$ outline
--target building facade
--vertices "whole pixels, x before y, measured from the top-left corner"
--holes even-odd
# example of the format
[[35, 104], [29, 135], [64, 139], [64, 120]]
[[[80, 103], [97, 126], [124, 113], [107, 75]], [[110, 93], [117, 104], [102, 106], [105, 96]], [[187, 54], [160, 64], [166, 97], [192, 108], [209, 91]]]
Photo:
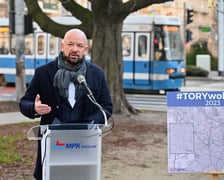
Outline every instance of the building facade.
[[[212, 54], [217, 57], [217, 14], [215, 6], [215, 0], [175, 0], [172, 2], [168, 2], [160, 4], [154, 4], [146, 8], [140, 10], [134, 13], [140, 14], [157, 15], [161, 15], [176, 16], [180, 17], [183, 23], [182, 28], [182, 36], [185, 40], [185, 30], [187, 29], [192, 32], [192, 41], [191, 43], [203, 41], [208, 41], [208, 47]], [[56, 0], [38, 0], [38, 3], [45, 13], [52, 17], [55, 16], [63, 16], [71, 14], [65, 10], [60, 2]], [[9, 4], [10, 0], [0, 0], [0, 17], [9, 17]], [[193, 22], [185, 26], [186, 16], [186, 9], [193, 9]], [[90, 4], [89, 4], [88, 0], [75, 0], [85, 8], [90, 8]], [[205, 27], [210, 28], [210, 32], [203, 32], [201, 29]]]
[[[139, 12], [142, 13], [152, 15], [168, 15], [177, 16], [181, 18], [183, 23], [182, 30], [182, 37], [184, 38], [185, 34], [185, 30], [189, 29], [192, 33], [192, 43], [203, 41], [207, 41], [208, 45], [208, 48], [212, 54], [216, 57], [217, 57], [217, 22], [217, 10], [215, 4], [215, 0], [196, 0], [198, 1], [192, 0], [174, 0], [173, 2], [169, 2], [161, 4], [155, 4], [146, 8], [143, 9]], [[193, 11], [193, 22], [185, 26], [186, 18], [186, 9], [192, 9]], [[202, 29], [209, 29], [211, 30], [207, 32]]]

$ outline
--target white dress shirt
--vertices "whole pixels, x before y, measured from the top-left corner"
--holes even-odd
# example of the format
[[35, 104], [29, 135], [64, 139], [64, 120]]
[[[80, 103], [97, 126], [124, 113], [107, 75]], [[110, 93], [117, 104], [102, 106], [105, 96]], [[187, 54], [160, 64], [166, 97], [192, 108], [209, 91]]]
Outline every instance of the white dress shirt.
[[73, 82], [71, 82], [69, 83], [68, 94], [68, 100], [71, 106], [74, 107], [76, 101], [75, 98], [75, 90], [76, 92], [75, 86]]

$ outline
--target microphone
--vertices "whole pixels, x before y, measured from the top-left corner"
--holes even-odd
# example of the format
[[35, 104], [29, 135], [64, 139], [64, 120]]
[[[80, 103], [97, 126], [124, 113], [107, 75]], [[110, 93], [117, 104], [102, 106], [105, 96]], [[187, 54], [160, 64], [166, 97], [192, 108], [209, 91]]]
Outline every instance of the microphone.
[[101, 106], [97, 103], [92, 93], [87, 84], [84, 76], [80, 74], [80, 75], [77, 76], [77, 80], [82, 86], [85, 90], [87, 94], [87, 95], [92, 102], [92, 103], [96, 105], [103, 114], [105, 122], [105, 126], [107, 127], [108, 126], [107, 117], [105, 112]]
[[80, 83], [85, 90], [87, 94], [88, 95], [92, 96], [92, 93], [87, 84], [84, 76], [82, 75], [78, 75], [77, 78], [78, 83], [79, 81], [79, 85]]

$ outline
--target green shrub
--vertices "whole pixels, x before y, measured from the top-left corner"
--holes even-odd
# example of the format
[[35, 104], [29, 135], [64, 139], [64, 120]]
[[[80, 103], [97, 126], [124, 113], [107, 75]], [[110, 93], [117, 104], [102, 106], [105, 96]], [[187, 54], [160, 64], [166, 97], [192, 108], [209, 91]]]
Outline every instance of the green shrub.
[[186, 75], [189, 76], [195, 76], [204, 77], [208, 77], [209, 72], [206, 70], [202, 68], [191, 65], [188, 65], [186, 69]]
[[189, 65], [194, 65], [195, 67], [196, 63], [196, 55], [200, 55], [201, 54], [206, 55], [210, 55], [211, 59], [211, 70], [216, 71], [218, 66], [218, 62], [217, 58], [213, 57], [211, 53], [209, 51], [207, 47], [207, 41], [204, 41], [202, 40], [198, 42], [192, 45], [191, 44], [191, 49], [189, 53], [186, 54], [186, 64]]

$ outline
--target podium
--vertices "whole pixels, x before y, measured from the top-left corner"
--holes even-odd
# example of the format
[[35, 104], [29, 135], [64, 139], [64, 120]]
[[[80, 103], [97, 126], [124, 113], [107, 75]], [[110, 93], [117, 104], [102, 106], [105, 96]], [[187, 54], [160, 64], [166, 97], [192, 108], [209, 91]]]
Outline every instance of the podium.
[[82, 180], [101, 180], [101, 160], [102, 138], [102, 132], [98, 125], [92, 124], [67, 124], [59, 125], [55, 124], [53, 125], [44, 125], [36, 126], [30, 129], [28, 133], [28, 140], [41, 140], [41, 149], [42, 161], [43, 175], [42, 173], [43, 180], [75, 180], [73, 179]]

